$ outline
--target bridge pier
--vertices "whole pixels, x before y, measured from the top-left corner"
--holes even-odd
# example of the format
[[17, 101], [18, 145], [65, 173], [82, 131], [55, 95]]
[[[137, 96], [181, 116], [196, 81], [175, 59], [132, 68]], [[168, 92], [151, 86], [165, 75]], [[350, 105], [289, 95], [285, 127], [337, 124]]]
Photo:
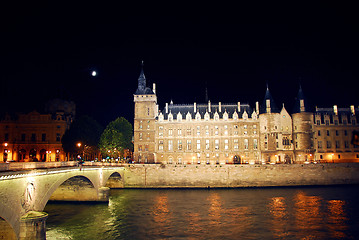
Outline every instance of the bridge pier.
[[20, 225], [19, 240], [24, 240], [37, 239], [39, 240], [46, 239], [46, 219], [48, 218], [48, 214], [44, 212], [41, 212], [31, 211], [22, 216], [20, 220]]
[[102, 187], [98, 189], [98, 201], [103, 202], [108, 202], [109, 200], [110, 192], [110, 188], [106, 187]]

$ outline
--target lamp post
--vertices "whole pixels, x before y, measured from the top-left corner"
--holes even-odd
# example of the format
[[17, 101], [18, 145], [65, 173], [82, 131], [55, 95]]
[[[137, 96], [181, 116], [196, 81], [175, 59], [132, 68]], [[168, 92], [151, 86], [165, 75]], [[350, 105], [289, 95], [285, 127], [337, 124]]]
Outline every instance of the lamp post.
[[[83, 143], [79, 142], [76, 144], [79, 149], [79, 153], [80, 151], [80, 147], [81, 149], [82, 144]], [[80, 156], [82, 155], [78, 154], [78, 159], [82, 157]]]

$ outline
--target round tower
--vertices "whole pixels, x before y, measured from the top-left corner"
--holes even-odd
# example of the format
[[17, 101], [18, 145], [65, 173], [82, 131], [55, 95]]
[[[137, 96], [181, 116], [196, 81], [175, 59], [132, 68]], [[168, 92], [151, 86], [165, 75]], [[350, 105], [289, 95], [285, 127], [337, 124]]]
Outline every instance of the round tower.
[[312, 125], [313, 127], [313, 114], [310, 112], [301, 87], [300, 87], [295, 103], [294, 111], [292, 115], [293, 125], [292, 130], [293, 128], [293, 134], [294, 156], [294, 161], [297, 163], [312, 162], [314, 159], [313, 134]]

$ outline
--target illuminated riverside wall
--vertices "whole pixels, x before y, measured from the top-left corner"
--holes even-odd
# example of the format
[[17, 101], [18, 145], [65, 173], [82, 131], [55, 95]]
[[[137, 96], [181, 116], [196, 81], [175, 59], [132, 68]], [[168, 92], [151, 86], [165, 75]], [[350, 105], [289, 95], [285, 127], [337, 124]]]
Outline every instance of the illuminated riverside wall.
[[297, 164], [287, 165], [283, 164], [279, 165], [158, 165], [127, 165], [123, 174], [124, 188], [205, 188], [212, 187], [216, 188], [237, 187], [256, 187], [279, 186], [323, 185], [348, 184], [359, 184], [359, 164], [353, 163], [345, 164]]

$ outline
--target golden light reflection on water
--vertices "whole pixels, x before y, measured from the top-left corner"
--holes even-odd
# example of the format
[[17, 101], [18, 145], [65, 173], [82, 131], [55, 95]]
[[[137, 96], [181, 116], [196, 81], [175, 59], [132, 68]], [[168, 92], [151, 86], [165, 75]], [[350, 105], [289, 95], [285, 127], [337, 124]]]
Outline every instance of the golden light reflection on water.
[[212, 225], [216, 225], [220, 222], [221, 216], [221, 210], [222, 212], [221, 203], [221, 198], [218, 193], [211, 193], [207, 200], [210, 203], [208, 212], [210, 219], [210, 224]]
[[343, 231], [347, 230], [348, 226], [346, 222], [348, 219], [344, 210], [345, 201], [339, 200], [329, 200], [327, 204], [328, 212], [327, 223], [328, 221], [328, 226], [327, 226], [330, 232], [331, 237], [337, 239], [342, 239], [347, 237], [345, 233]]
[[166, 195], [160, 195], [162, 196], [158, 196], [155, 201], [155, 206], [153, 212], [154, 221], [161, 226], [167, 223], [168, 223], [170, 213], [168, 205], [168, 196]]
[[323, 213], [320, 209], [322, 199], [317, 196], [307, 196], [304, 192], [300, 191], [294, 196], [294, 209], [295, 225], [299, 230], [298, 234], [299, 234], [300, 239], [317, 239], [319, 234], [319, 229], [323, 220]]
[[247, 206], [234, 207], [230, 208], [226, 207], [224, 202], [221, 197], [218, 193], [211, 193], [207, 200], [209, 203], [208, 216], [209, 214], [209, 228], [216, 229], [218, 233], [220, 232], [224, 236], [229, 237], [242, 235], [248, 231], [251, 227], [253, 223], [253, 219], [249, 217], [250, 213], [249, 207]]
[[[200, 223], [201, 219], [199, 213], [188, 213], [186, 219], [188, 223], [188, 232], [196, 236], [198, 236], [203, 230]], [[190, 239], [195, 239], [197, 238], [191, 237], [187, 238]]]
[[272, 216], [272, 219], [271, 224], [274, 237], [278, 238], [282, 238], [288, 236], [288, 232], [286, 228], [286, 222], [288, 215], [287, 205], [286, 205], [284, 197], [274, 197], [270, 199], [270, 202], [268, 207], [270, 212]]

